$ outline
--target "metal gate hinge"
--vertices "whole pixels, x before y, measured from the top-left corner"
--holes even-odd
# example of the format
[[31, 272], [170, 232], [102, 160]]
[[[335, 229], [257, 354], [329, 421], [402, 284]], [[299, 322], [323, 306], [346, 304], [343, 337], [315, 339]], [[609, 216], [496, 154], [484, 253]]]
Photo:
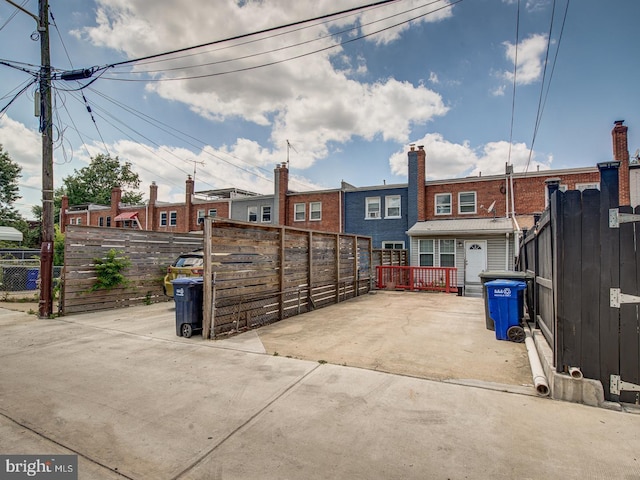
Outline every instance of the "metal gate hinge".
[[625, 382], [621, 380], [619, 375], [615, 375], [611, 374], [610, 377], [610, 393], [615, 395], [619, 395], [621, 391], [640, 391], [640, 386], [629, 382]]
[[619, 228], [619, 225], [623, 223], [628, 223], [640, 221], [640, 214], [623, 213], [619, 213], [619, 208], [613, 208], [609, 210], [609, 228]]
[[616, 308], [620, 308], [620, 304], [633, 304], [640, 303], [640, 296], [637, 296], [621, 293], [620, 288], [610, 288], [610, 307]]

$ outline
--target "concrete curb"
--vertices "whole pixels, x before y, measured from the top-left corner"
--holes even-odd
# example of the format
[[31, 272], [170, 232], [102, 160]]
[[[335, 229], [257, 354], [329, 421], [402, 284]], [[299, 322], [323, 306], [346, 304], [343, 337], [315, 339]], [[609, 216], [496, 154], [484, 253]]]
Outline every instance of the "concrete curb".
[[621, 412], [622, 408], [618, 403], [606, 401], [604, 397], [604, 390], [600, 381], [586, 378], [576, 379], [567, 374], [557, 372], [553, 364], [553, 353], [542, 333], [540, 329], [532, 330], [533, 336], [537, 351], [545, 373], [549, 386], [551, 392], [550, 396], [554, 399], [604, 408]]

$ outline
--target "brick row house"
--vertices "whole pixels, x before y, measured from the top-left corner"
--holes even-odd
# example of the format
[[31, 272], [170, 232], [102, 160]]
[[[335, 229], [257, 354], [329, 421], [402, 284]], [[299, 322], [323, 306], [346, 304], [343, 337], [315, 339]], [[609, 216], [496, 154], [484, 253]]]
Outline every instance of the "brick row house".
[[[60, 225], [77, 224], [181, 232], [200, 230], [205, 215], [268, 225], [283, 225], [313, 230], [354, 234], [372, 237], [373, 248], [409, 249], [411, 265], [458, 267], [458, 283], [472, 290], [481, 283], [478, 274], [484, 270], [513, 270], [522, 231], [534, 226], [534, 216], [545, 209], [550, 193], [557, 189], [565, 190], [599, 188], [600, 174], [597, 165], [581, 168], [514, 173], [508, 165], [503, 175], [481, 176], [440, 180], [425, 180], [428, 172], [427, 154], [423, 147], [412, 145], [408, 153], [408, 183], [402, 184], [357, 187], [343, 181], [340, 188], [319, 191], [297, 192], [289, 190], [289, 171], [286, 163], [279, 164], [274, 171], [274, 193], [265, 195], [233, 188], [195, 192], [191, 176], [186, 180], [185, 201], [181, 203], [158, 202], [156, 184], [151, 183], [148, 203], [135, 206], [121, 205], [119, 188], [114, 188], [110, 206], [91, 205], [69, 206], [64, 197]], [[638, 205], [640, 198], [640, 169], [636, 163], [630, 166], [627, 142], [627, 127], [617, 120], [612, 132], [614, 161], [619, 162], [620, 188], [620, 204]]]

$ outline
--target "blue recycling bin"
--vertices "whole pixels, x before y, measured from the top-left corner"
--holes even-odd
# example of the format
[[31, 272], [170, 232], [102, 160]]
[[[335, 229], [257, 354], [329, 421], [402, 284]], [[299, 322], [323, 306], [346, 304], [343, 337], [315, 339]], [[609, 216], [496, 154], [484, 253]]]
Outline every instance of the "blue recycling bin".
[[495, 325], [495, 335], [497, 340], [508, 340], [518, 342], [523, 342], [525, 337], [524, 330], [520, 325], [520, 321], [523, 316], [523, 296], [522, 292], [526, 289], [526, 283], [522, 281], [499, 279], [485, 283], [489, 314]]
[[203, 277], [185, 277], [183, 278], [178, 278], [172, 281], [176, 311], [176, 334], [187, 338], [191, 337], [194, 332], [202, 329], [203, 313], [202, 305], [203, 301]]
[[33, 290], [37, 289], [37, 282], [39, 274], [39, 268], [35, 268], [33, 269], [29, 269], [27, 270], [27, 274], [26, 289], [29, 290]]

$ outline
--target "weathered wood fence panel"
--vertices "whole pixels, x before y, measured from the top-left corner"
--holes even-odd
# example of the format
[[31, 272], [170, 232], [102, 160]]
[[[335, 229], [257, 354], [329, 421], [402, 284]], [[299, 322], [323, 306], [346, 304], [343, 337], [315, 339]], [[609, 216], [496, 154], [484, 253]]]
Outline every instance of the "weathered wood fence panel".
[[[178, 234], [124, 229], [69, 225], [65, 235], [65, 264], [61, 278], [60, 313], [65, 314], [93, 311], [167, 301], [171, 299], [163, 295], [162, 282], [167, 268], [179, 255], [202, 247], [202, 235], [194, 234]], [[90, 291], [96, 282], [95, 259], [104, 259], [112, 248], [128, 259], [131, 264], [124, 273], [127, 279], [127, 285], [107, 290]]]
[[378, 266], [409, 266], [409, 255], [407, 249], [374, 249], [372, 252], [372, 262], [374, 269]]
[[371, 278], [371, 238], [294, 229], [287, 227], [274, 227], [219, 220], [215, 220], [212, 225], [211, 247], [213, 254], [212, 270], [215, 274], [213, 328], [213, 335], [262, 325], [351, 298], [369, 291]]

